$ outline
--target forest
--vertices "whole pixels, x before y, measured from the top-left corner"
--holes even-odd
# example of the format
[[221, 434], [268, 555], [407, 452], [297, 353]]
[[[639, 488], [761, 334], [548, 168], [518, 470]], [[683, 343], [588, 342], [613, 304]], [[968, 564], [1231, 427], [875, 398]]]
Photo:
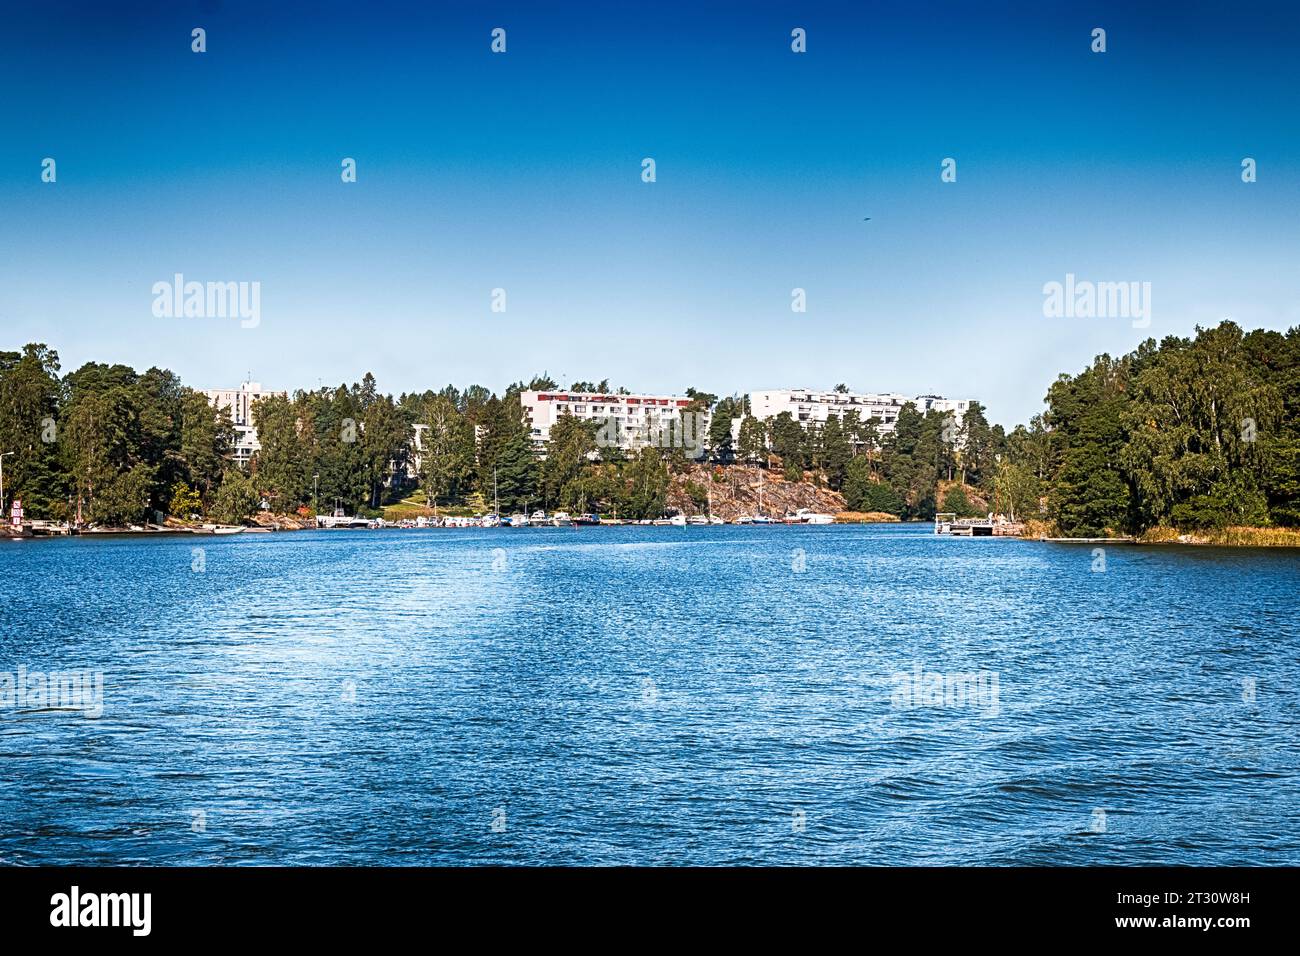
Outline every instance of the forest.
[[[339, 505], [350, 513], [378, 515], [384, 506], [417, 494], [428, 506], [489, 508], [497, 498], [503, 512], [538, 508], [660, 517], [671, 480], [690, 463], [681, 449], [650, 447], [628, 454], [597, 442], [597, 424], [564, 417], [552, 428], [544, 456], [535, 450], [519, 399], [523, 390], [557, 388], [545, 374], [497, 393], [478, 385], [394, 396], [382, 393], [370, 373], [354, 384], [265, 398], [254, 409], [261, 449], [245, 468], [231, 458], [234, 430], [228, 416], [170, 371], [93, 363], [63, 374], [57, 353], [42, 343], [0, 354], [0, 445], [6, 501], [20, 496], [27, 516], [119, 526], [167, 515], [239, 523], [259, 511], [307, 514]], [[1248, 332], [1228, 321], [1190, 336], [1148, 340], [1126, 356], [1100, 355], [1078, 373], [1062, 373], [1046, 389], [1043, 412], [1008, 432], [974, 402], [961, 420], [904, 406], [892, 431], [851, 414], [809, 431], [785, 414], [763, 422], [749, 415], [746, 398], [687, 389], [691, 410], [712, 412], [707, 456], [719, 481], [734, 462], [774, 469], [787, 481], [808, 481], [842, 493], [848, 510], [927, 520], [940, 510], [973, 515], [976, 503], [1068, 536], [1140, 534], [1154, 528], [1297, 527], [1300, 519], [1300, 330]], [[569, 390], [609, 391], [609, 383], [574, 382]], [[418, 454], [411, 437], [416, 424], [423, 426]]]

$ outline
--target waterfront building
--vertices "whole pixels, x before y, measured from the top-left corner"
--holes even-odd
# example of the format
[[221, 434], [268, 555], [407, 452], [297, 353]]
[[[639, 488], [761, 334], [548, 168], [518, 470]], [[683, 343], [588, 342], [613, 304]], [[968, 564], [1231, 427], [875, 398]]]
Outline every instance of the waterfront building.
[[653, 444], [663, 447], [686, 445], [688, 452], [706, 445], [710, 418], [708, 411], [694, 413], [682, 430], [682, 413], [688, 411], [694, 402], [688, 397], [673, 395], [583, 393], [559, 390], [545, 391], [530, 390], [521, 393], [521, 403], [535, 448], [543, 453], [552, 427], [562, 415], [571, 415], [584, 420], [600, 422], [598, 441], [629, 451]]
[[214, 407], [228, 409], [235, 429], [235, 439], [232, 451], [234, 460], [242, 466], [246, 466], [256, 452], [260, 449], [255, 426], [255, 403], [263, 397], [278, 396], [287, 397], [287, 392], [264, 390], [260, 383], [245, 381], [238, 388], [204, 390], [205, 395]]
[[422, 423], [414, 423], [412, 427], [412, 437], [408, 451], [407, 463], [408, 467], [407, 477], [418, 480], [418, 476], [422, 468], [424, 451], [423, 434], [430, 426]]
[[879, 420], [878, 431], [882, 435], [893, 431], [899, 414], [904, 405], [911, 403], [923, 414], [930, 410], [952, 414], [959, 425], [972, 400], [966, 399], [949, 399], [935, 395], [910, 396], [899, 393], [864, 393], [810, 390], [805, 388], [750, 392], [749, 396], [750, 414], [759, 419], [770, 419], [787, 412], [806, 429], [821, 427], [832, 414], [842, 419], [850, 412], [856, 412], [862, 422], [875, 418]]

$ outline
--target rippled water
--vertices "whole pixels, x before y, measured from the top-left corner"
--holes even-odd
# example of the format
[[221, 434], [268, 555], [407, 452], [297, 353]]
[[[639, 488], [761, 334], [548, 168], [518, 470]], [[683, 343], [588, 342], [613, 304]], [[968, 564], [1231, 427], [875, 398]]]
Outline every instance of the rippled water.
[[[9, 706], [0, 712], [0, 863], [383, 864], [448, 863], [727, 864], [985, 864], [1300, 863], [1298, 554], [1285, 551], [1109, 547], [1100, 573], [1091, 546], [934, 537], [922, 526], [446, 530], [18, 541], [0, 543], [0, 671], [94, 668], [104, 673], [103, 716]], [[977, 697], [901, 698], [898, 676], [919, 668], [955, 689], [965, 674], [985, 673]]]

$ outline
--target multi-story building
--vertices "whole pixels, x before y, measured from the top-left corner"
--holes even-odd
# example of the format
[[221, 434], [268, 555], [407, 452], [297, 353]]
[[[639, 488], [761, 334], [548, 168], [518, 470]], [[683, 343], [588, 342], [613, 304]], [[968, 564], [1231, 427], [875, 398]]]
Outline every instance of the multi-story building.
[[601, 423], [596, 438], [603, 445], [616, 446], [626, 451], [652, 445], [663, 447], [682, 447], [690, 454], [702, 449], [707, 442], [710, 417], [708, 411], [688, 414], [683, 425], [683, 413], [690, 409], [693, 400], [684, 396], [668, 395], [579, 393], [558, 390], [554, 391], [523, 391], [520, 402], [528, 419], [532, 441], [539, 451], [543, 451], [553, 425], [563, 414]]
[[923, 395], [910, 399], [922, 414], [930, 410], [952, 413], [959, 423], [970, 405], [972, 400], [947, 399], [940, 396], [930, 395]]
[[277, 396], [287, 397], [287, 392], [264, 390], [260, 383], [244, 382], [238, 388], [204, 390], [205, 395], [215, 408], [227, 408], [236, 433], [233, 449], [233, 459], [242, 466], [246, 465], [260, 448], [254, 421], [254, 408], [256, 401], [264, 397]]
[[805, 428], [821, 427], [832, 414], [842, 419], [850, 412], [856, 412], [862, 422], [875, 417], [880, 422], [878, 429], [881, 434], [893, 431], [900, 411], [905, 404], [912, 403], [923, 414], [928, 411], [951, 412], [959, 424], [971, 401], [948, 399], [933, 395], [909, 396], [897, 393], [861, 393], [829, 391], [825, 392], [803, 389], [752, 391], [749, 396], [751, 414], [758, 419], [771, 419], [786, 411]]
[[417, 423], [412, 425], [412, 438], [409, 445], [407, 460], [408, 469], [408, 477], [414, 478], [418, 476], [422, 468], [424, 449], [423, 434], [430, 426], [422, 423]]

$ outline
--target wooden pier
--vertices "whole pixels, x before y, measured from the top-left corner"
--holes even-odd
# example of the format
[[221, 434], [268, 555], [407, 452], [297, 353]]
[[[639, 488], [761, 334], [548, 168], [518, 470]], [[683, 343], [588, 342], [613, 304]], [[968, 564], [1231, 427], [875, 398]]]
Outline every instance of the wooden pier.
[[934, 531], [935, 535], [963, 536], [1021, 536], [1023, 529], [1023, 523], [1011, 521], [1000, 515], [991, 514], [985, 518], [958, 518], [955, 513], [936, 513]]

